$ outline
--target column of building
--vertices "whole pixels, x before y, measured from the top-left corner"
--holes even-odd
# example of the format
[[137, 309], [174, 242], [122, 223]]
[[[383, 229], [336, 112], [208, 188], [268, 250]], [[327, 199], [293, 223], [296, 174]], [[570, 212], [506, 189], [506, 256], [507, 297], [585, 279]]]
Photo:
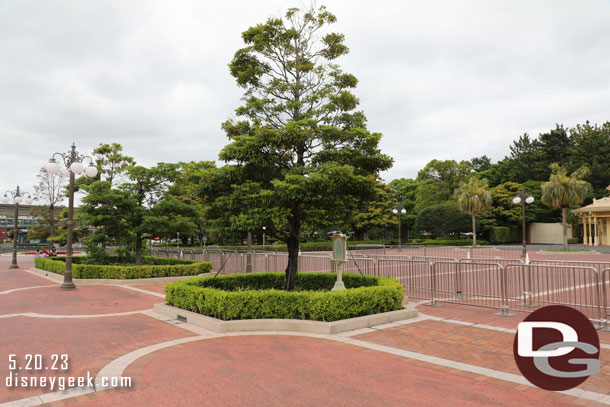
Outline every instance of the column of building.
[[585, 214], [582, 218], [583, 222], [583, 243], [585, 246], [589, 244], [589, 240], [588, 231], [589, 231], [588, 224], [588, 218]]

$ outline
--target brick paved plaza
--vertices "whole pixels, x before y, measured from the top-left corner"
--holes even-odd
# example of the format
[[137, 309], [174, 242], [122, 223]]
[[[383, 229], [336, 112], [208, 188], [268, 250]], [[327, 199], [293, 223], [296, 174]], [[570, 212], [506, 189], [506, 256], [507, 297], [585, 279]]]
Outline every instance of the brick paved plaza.
[[[553, 393], [530, 386], [520, 374], [512, 357], [512, 345], [516, 326], [527, 314], [510, 317], [493, 316], [494, 310], [454, 304], [432, 307], [418, 304], [419, 318], [336, 335], [314, 335], [280, 332], [249, 332], [233, 334], [219, 334], [166, 318], [152, 311], [153, 304], [163, 301], [163, 284], [105, 285], [79, 285], [77, 291], [60, 291], [56, 282], [28, 271], [34, 265], [31, 258], [19, 257], [20, 270], [8, 269], [10, 257], [0, 258], [0, 406], [316, 406], [529, 406], [610, 405], [610, 332], [600, 332], [602, 370], [577, 388], [564, 393]], [[41, 354], [46, 359], [52, 354], [69, 354], [69, 370], [61, 373], [72, 376], [99, 375], [131, 377], [132, 386], [120, 389], [79, 388], [60, 393], [38, 388], [6, 388], [5, 379], [9, 374], [9, 354]], [[37, 374], [53, 377], [45, 371]]]

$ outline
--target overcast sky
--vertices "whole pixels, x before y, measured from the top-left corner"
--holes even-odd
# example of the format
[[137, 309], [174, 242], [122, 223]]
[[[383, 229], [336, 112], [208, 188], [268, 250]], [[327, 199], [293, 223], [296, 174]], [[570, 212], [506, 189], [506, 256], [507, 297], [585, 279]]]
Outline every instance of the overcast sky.
[[[301, 2], [273, 0], [241, 1], [174, 0], [170, 1], [134, 0], [0, 0], [0, 193], [19, 185], [32, 192], [36, 173], [53, 152], [68, 150], [73, 141], [81, 152], [88, 153], [100, 143], [117, 142], [142, 165], [149, 166], [161, 162], [214, 160], [227, 141], [220, 127], [240, 104], [241, 93], [226, 67], [236, 50], [243, 46], [240, 32]], [[382, 133], [381, 149], [395, 159], [394, 167], [381, 175], [387, 181], [401, 177], [413, 177], [431, 158], [465, 160], [487, 153], [495, 162], [507, 154], [510, 143], [525, 131], [534, 136], [561, 123], [569, 127], [587, 120], [597, 124], [610, 120], [610, 0], [572, 1], [407, 0], [393, 1], [328, 0], [322, 3], [339, 18], [332, 31], [344, 33], [351, 53], [338, 61], [344, 70], [354, 74], [361, 82], [356, 90], [371, 131]]]

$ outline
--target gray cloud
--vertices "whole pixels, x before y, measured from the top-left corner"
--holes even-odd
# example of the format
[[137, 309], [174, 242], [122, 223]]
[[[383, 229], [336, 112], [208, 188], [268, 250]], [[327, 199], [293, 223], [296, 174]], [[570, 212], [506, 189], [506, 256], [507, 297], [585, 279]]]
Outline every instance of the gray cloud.
[[[171, 1], [68, 1], [0, 0], [0, 163], [0, 190], [13, 189], [17, 183], [31, 190], [37, 171], [53, 152], [67, 150], [73, 141], [85, 153], [103, 142], [118, 142], [141, 164], [195, 160], [215, 160], [226, 139], [219, 126], [239, 104], [241, 92], [229, 75], [227, 65], [235, 51], [242, 46], [240, 32], [293, 4], [278, 0], [251, 2], [233, 0], [220, 2], [189, 0]], [[382, 148], [396, 159], [394, 168], [383, 174], [384, 178], [413, 177], [431, 158], [466, 160], [485, 153], [497, 160], [507, 153], [509, 144], [522, 133], [538, 134], [560, 123], [569, 126], [586, 121], [607, 122], [610, 109], [610, 56], [610, 3], [603, 1], [383, 1], [375, 2], [330, 0], [325, 3], [339, 19], [333, 30], [344, 33], [351, 53], [339, 61], [344, 69], [360, 78], [357, 92], [372, 131], [383, 133]]]

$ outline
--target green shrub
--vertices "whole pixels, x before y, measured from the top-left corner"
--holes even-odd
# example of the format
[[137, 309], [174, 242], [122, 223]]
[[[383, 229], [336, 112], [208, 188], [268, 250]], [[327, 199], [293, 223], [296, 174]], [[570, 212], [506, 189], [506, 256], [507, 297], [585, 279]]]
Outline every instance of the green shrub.
[[166, 285], [166, 303], [183, 309], [224, 320], [274, 318], [331, 321], [401, 309], [404, 296], [404, 288], [395, 279], [351, 274], [343, 274], [343, 280], [347, 289], [340, 291], [330, 291], [336, 280], [336, 273], [302, 273], [297, 276], [296, 291], [283, 291], [285, 273], [251, 273], [219, 276], [215, 278], [211, 277], [197, 277]]
[[509, 243], [511, 240], [511, 232], [509, 227], [500, 226], [496, 226], [491, 228], [490, 233], [490, 244], [500, 244]]
[[568, 244], [576, 244], [580, 243], [580, 239], [578, 238], [568, 238], [567, 240]]
[[[185, 260], [173, 259], [151, 258], [147, 259], [150, 263], [139, 266], [125, 265], [100, 265], [86, 264], [84, 258], [78, 257], [73, 258], [72, 272], [74, 278], [97, 279], [130, 279], [163, 277], [180, 276], [193, 276], [204, 273], [210, 272], [212, 268], [212, 264], [208, 262], [197, 262]], [[59, 274], [64, 274], [65, 270], [65, 258], [35, 258], [35, 264], [37, 268], [52, 272]]]
[[[141, 261], [142, 265], [167, 265], [190, 264], [196, 263], [196, 261], [190, 260], [169, 258], [146, 256], [142, 256]], [[114, 265], [131, 266], [135, 265], [133, 257], [110, 256], [106, 258], [107, 262], [103, 265]], [[73, 264], [96, 264], [93, 259], [88, 256], [78, 256], [72, 258]], [[53, 257], [53, 260], [65, 261], [65, 256], [59, 256], [57, 257]]]

